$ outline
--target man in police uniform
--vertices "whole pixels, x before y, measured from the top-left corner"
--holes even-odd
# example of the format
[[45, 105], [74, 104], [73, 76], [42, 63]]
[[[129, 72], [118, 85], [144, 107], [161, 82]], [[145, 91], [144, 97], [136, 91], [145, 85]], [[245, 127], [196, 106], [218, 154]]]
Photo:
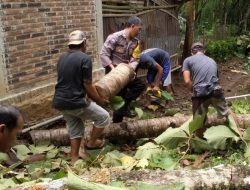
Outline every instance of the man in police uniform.
[[[142, 27], [141, 20], [136, 16], [131, 16], [128, 20], [125, 29], [114, 33], [109, 35], [106, 40], [102, 48], [101, 53], [101, 60], [102, 64], [107, 74], [110, 71], [120, 63], [126, 63], [130, 66], [135, 70], [138, 64], [138, 60], [132, 56], [134, 50], [138, 44], [138, 39], [135, 38], [140, 32]], [[145, 89], [145, 85], [143, 81], [138, 78], [134, 78], [136, 79], [131, 80], [127, 86], [123, 89], [122, 89], [118, 95], [122, 96], [125, 102], [124, 106], [118, 110], [113, 113], [113, 123], [122, 122], [124, 116], [129, 117], [133, 117], [136, 115], [130, 111], [130, 103], [134, 100], [136, 100]]]

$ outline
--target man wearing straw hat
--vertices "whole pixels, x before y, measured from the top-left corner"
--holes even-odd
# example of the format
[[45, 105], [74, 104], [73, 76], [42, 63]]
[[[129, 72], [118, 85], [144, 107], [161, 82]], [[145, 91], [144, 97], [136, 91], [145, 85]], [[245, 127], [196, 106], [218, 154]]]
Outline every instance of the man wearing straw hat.
[[[69, 33], [69, 42], [68, 44], [69, 50], [60, 57], [57, 66], [57, 73], [58, 75], [53, 102], [53, 107], [60, 111], [63, 115], [68, 127], [71, 145], [71, 160], [72, 164], [80, 157], [84, 157], [84, 146], [88, 149], [96, 149], [104, 147], [104, 141], [100, 138], [105, 127], [109, 126], [110, 122], [109, 113], [98, 105], [104, 105], [107, 101], [99, 96], [92, 82], [92, 62], [89, 56], [84, 53], [86, 50], [86, 37], [83, 31], [77, 30]], [[94, 121], [92, 133], [90, 138], [85, 144], [83, 139], [84, 131], [84, 121], [88, 119]], [[92, 102], [86, 98], [86, 94], [93, 100]]]

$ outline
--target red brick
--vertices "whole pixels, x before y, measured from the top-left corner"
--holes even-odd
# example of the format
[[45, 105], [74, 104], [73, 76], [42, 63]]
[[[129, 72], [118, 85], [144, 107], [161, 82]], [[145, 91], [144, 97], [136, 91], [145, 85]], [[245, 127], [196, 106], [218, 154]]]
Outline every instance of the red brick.
[[7, 78], [9, 86], [5, 87], [11, 91], [16, 92], [20, 90], [32, 88], [33, 84], [37, 86], [41, 83], [48, 81], [55, 80], [56, 74], [56, 64], [60, 55], [67, 50], [68, 33], [79, 28], [87, 33], [88, 37], [88, 51], [95, 61], [98, 53], [96, 47], [96, 28], [95, 24], [96, 20], [96, 13], [93, 13], [95, 0], [76, 0], [72, 1], [52, 0], [41, 0], [37, 1], [31, 0], [26, 1], [18, 0], [4, 0], [0, 7], [2, 24], [4, 35], [4, 40], [6, 66], [8, 78]]

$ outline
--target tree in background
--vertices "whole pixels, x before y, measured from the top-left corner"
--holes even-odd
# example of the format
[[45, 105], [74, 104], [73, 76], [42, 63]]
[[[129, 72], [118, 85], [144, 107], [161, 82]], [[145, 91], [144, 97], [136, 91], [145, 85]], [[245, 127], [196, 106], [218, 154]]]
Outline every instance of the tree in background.
[[193, 28], [194, 24], [193, 9], [193, 0], [189, 0], [186, 4], [186, 21], [187, 19], [186, 26], [185, 39], [184, 43], [182, 57], [182, 61], [180, 62], [183, 62], [185, 58], [189, 56], [191, 51], [191, 45], [193, 41]]
[[194, 38], [205, 43], [212, 40], [222, 40], [227, 39], [231, 37], [238, 36], [242, 34], [248, 34], [250, 29], [250, 1], [242, 0], [182, 0], [183, 5], [180, 10], [180, 15], [186, 19], [186, 28], [182, 59], [183, 60], [189, 55], [190, 51], [190, 47], [192, 43]]

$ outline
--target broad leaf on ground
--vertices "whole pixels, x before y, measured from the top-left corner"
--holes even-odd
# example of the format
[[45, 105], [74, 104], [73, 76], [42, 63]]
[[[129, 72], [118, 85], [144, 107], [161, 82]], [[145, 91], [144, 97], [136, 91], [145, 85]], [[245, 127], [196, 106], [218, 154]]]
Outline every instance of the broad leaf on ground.
[[17, 152], [16, 154], [18, 159], [21, 160], [25, 160], [28, 156], [28, 154], [32, 152], [31, 151], [27, 146], [20, 144], [22, 145], [17, 145], [12, 148], [15, 148]]
[[128, 155], [121, 157], [121, 159], [120, 159], [122, 163], [122, 167], [123, 166], [127, 167], [134, 166], [136, 161], [135, 158], [134, 158], [130, 156], [126, 156]]
[[135, 107], [135, 112], [137, 113], [139, 120], [141, 118], [144, 112], [143, 111], [141, 108]]
[[31, 181], [31, 178], [27, 176], [26, 177], [24, 172], [20, 173], [14, 177], [16, 178], [14, 179], [18, 180], [19, 184], [21, 182], [22, 183], [26, 182]]
[[154, 139], [157, 144], [160, 144], [164, 146], [169, 149], [173, 149], [176, 148], [182, 143], [186, 142], [188, 139], [187, 133], [181, 128], [172, 128], [170, 127], [164, 132], [156, 138]]
[[136, 165], [137, 168], [140, 168], [144, 169], [149, 165], [149, 161], [147, 159], [143, 158], [141, 159], [140, 159]]
[[198, 129], [203, 127], [204, 119], [205, 119], [205, 115], [198, 115], [196, 116], [195, 116], [193, 120], [189, 123], [189, 134], [191, 134]]
[[156, 154], [162, 151], [162, 150], [159, 145], [157, 145], [151, 142], [149, 142], [143, 145], [138, 147], [134, 157], [135, 158], [139, 160], [142, 159], [150, 159], [153, 154]]
[[8, 155], [4, 153], [0, 152], [0, 164], [3, 160], [4, 161], [8, 160]]
[[120, 187], [125, 188], [125, 186], [124, 182], [120, 181], [111, 181], [110, 185], [114, 187]]
[[30, 145], [29, 147], [32, 153], [35, 154], [41, 154], [52, 150], [56, 148], [55, 147], [54, 145], [48, 145], [50, 146], [46, 145], [40, 145], [34, 146], [36, 145]]
[[149, 166], [152, 168], [160, 168], [165, 170], [169, 170], [174, 169], [174, 168], [177, 164], [177, 161], [176, 161], [172, 158], [168, 152], [164, 151], [163, 152], [156, 154], [154, 154], [152, 155], [150, 160], [149, 161]]
[[[177, 128], [169, 128], [164, 132], [156, 138], [154, 139], [156, 143], [164, 145], [166, 148], [173, 149], [177, 147], [182, 143], [186, 143], [189, 138], [190, 125], [191, 121], [192, 123], [193, 117], [190, 117], [188, 120], [179, 127]], [[192, 126], [192, 131], [195, 130], [195, 126]], [[200, 121], [198, 116], [198, 123]], [[193, 125], [197, 122], [195, 121]]]
[[31, 164], [25, 166], [27, 169], [28, 173], [36, 172], [37, 174], [37, 169], [42, 169], [40, 168], [45, 169], [50, 169], [48, 170], [52, 169], [52, 164], [51, 160], [47, 160], [45, 161], [38, 161], [33, 163], [29, 163]]
[[80, 178], [74, 174], [70, 172], [68, 172], [68, 189], [71, 190], [127, 190], [126, 188], [118, 187], [114, 187], [106, 185], [90, 182], [84, 180]]
[[193, 137], [195, 138], [191, 138], [190, 142], [191, 146], [194, 151], [194, 152], [199, 153], [203, 152], [207, 150], [211, 150], [214, 148], [205, 140], [201, 139], [197, 137]]
[[244, 131], [243, 138], [245, 141], [250, 141], [250, 128], [248, 128]]
[[56, 149], [52, 149], [47, 152], [46, 157], [47, 159], [51, 159], [55, 158], [58, 153], [59, 153], [59, 149], [55, 148]]
[[207, 140], [210, 145], [215, 149], [218, 149], [225, 150], [227, 144], [226, 141], [229, 140], [233, 140], [237, 142], [239, 139], [239, 138], [231, 129], [226, 126], [222, 125], [218, 125], [220, 126], [214, 126], [210, 128], [209, 128], [205, 131], [204, 136]]
[[2, 190], [13, 187], [17, 185], [14, 181], [13, 179], [0, 179], [0, 190]]
[[185, 190], [185, 185], [182, 183], [169, 184], [163, 185], [165, 184], [160, 185], [150, 184], [143, 182], [138, 182], [137, 186], [136, 184], [137, 190]]
[[235, 134], [236, 132], [240, 137], [241, 135], [241, 134], [238, 128], [237, 123], [236, 123], [234, 118], [232, 114], [231, 113], [228, 117], [229, 122], [229, 126], [234, 132], [235, 130]]
[[246, 144], [245, 145], [245, 152], [244, 156], [250, 161], [250, 128], [248, 128], [244, 131], [243, 138]]
[[118, 152], [120, 151], [115, 150], [114, 151], [107, 153], [104, 158], [102, 162], [103, 165], [107, 167], [117, 166], [121, 166], [122, 164], [121, 158], [125, 156], [126, 156], [128, 155]]

